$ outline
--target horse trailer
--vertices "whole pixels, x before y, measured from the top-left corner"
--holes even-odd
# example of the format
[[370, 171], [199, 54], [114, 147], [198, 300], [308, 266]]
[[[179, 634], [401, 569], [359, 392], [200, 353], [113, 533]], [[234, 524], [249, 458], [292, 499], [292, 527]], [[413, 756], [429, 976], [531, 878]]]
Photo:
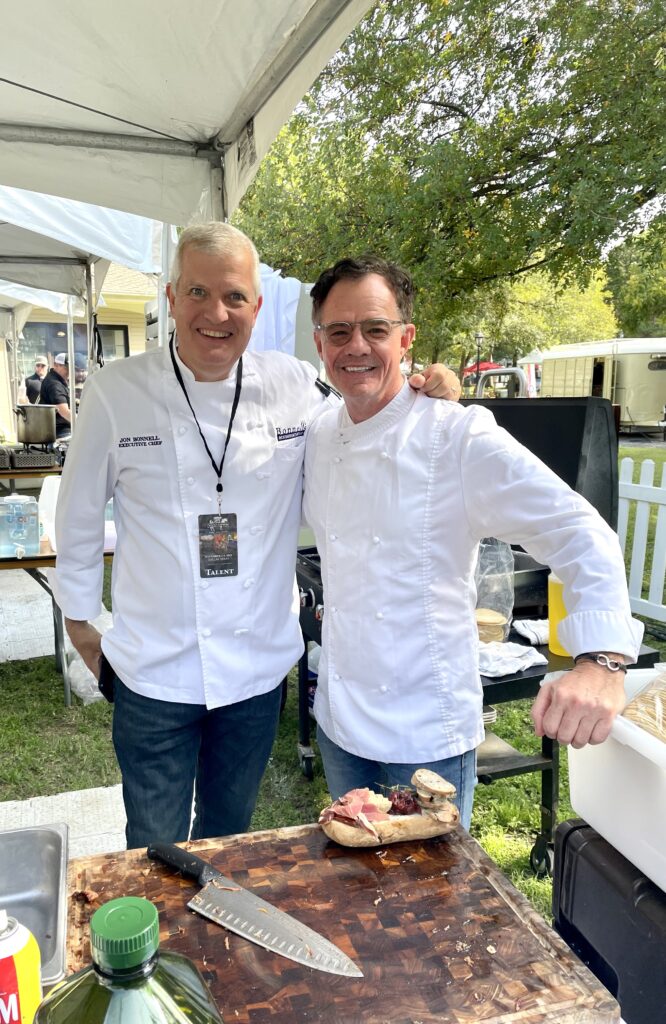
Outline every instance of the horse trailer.
[[609, 340], [563, 345], [542, 352], [540, 397], [578, 397], [593, 396], [606, 398], [619, 409], [619, 425], [621, 430], [659, 430], [666, 419], [666, 338], [644, 338], [630, 339], [620, 338]]

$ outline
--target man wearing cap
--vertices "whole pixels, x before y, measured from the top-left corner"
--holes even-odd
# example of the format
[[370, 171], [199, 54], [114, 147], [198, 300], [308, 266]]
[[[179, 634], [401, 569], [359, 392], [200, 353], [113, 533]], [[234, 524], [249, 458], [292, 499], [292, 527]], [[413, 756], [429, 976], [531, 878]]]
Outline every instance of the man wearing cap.
[[46, 357], [42, 355], [38, 355], [35, 360], [35, 372], [31, 375], [25, 378], [26, 395], [30, 404], [35, 404], [39, 398], [42, 382], [47, 372], [48, 365]]
[[56, 435], [58, 439], [71, 434], [71, 418], [70, 399], [68, 382], [69, 376], [68, 358], [66, 353], [60, 353], [55, 356], [54, 365], [48, 372], [42, 381], [39, 397], [39, 404], [56, 406]]

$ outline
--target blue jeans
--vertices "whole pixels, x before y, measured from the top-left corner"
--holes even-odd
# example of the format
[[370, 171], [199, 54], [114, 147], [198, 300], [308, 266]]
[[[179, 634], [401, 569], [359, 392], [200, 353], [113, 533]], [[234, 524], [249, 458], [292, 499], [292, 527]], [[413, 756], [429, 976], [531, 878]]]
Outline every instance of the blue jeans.
[[[209, 711], [205, 706], [170, 702], [145, 697], [133, 692], [116, 677], [112, 735], [115, 751], [122, 775], [123, 797], [127, 819], [126, 835], [128, 849], [145, 846], [154, 841], [176, 842], [227, 835], [247, 831], [254, 808], [260, 783], [273, 745], [279, 718], [281, 686], [263, 695]], [[195, 804], [195, 816], [190, 837], [190, 826], [193, 795]]]
[[352, 789], [365, 787], [382, 792], [379, 787], [410, 786], [413, 773], [418, 768], [427, 768], [442, 776], [455, 786], [457, 794], [453, 802], [458, 806], [461, 816], [461, 824], [468, 830], [471, 822], [476, 773], [476, 753], [473, 749], [461, 755], [437, 761], [417, 764], [385, 763], [360, 757], [344, 750], [336, 744], [317, 725], [317, 740], [322, 758], [329, 791], [334, 800]]

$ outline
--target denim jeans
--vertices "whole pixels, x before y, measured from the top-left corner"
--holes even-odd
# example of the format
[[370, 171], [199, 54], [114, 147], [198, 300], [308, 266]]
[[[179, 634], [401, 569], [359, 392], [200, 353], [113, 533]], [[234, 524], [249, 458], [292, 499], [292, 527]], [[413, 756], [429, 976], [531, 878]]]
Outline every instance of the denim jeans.
[[[168, 702], [142, 696], [129, 689], [116, 677], [112, 735], [115, 751], [122, 775], [123, 797], [127, 819], [126, 835], [128, 849], [145, 846], [154, 841], [174, 842], [232, 834], [247, 831], [254, 808], [259, 787], [277, 731], [281, 696], [281, 686], [265, 694], [209, 711], [205, 706]], [[195, 815], [190, 835], [193, 796]]]
[[334, 800], [354, 788], [368, 788], [381, 791], [380, 786], [390, 787], [400, 785], [410, 786], [413, 773], [418, 768], [427, 768], [442, 776], [455, 786], [457, 795], [453, 802], [458, 806], [461, 816], [461, 824], [468, 830], [471, 822], [476, 772], [476, 753], [473, 749], [461, 755], [437, 761], [416, 764], [386, 763], [362, 758], [346, 751], [330, 740], [321, 728], [317, 725], [317, 740], [322, 757], [329, 792]]

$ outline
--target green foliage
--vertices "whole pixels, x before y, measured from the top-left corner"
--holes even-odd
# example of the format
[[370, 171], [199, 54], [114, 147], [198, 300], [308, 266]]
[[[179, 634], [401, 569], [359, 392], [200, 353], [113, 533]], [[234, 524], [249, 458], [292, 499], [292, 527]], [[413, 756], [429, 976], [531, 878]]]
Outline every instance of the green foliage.
[[[612, 310], [603, 297], [604, 278], [596, 273], [584, 288], [574, 282], [559, 288], [545, 271], [533, 271], [511, 282], [503, 281], [477, 290], [473, 314], [475, 331], [481, 331], [484, 337], [481, 355], [483, 359], [504, 360], [514, 364], [519, 357], [534, 349], [546, 349], [555, 345], [615, 337], [617, 333], [617, 324]], [[473, 336], [464, 323], [460, 332], [448, 334], [448, 346], [444, 350], [448, 359], [461, 366], [477, 359]], [[418, 332], [415, 347], [416, 355], [421, 362], [436, 361], [435, 350], [423, 342]]]
[[421, 291], [416, 315], [425, 352], [461, 356], [464, 340], [506, 300], [492, 285], [543, 267], [558, 281], [587, 280], [609, 240], [635, 230], [648, 206], [664, 192], [663, 139], [666, 105], [662, 0], [594, 0], [580, 5], [566, 0], [503, 0], [386, 0], [377, 4], [326, 69], [272, 149], [236, 216], [236, 222], [254, 238], [265, 261], [308, 282], [338, 257], [371, 249], [409, 266]]
[[607, 261], [608, 291], [624, 337], [666, 337], [666, 240], [663, 220], [659, 226], [662, 230], [653, 229], [629, 240], [612, 250]]

